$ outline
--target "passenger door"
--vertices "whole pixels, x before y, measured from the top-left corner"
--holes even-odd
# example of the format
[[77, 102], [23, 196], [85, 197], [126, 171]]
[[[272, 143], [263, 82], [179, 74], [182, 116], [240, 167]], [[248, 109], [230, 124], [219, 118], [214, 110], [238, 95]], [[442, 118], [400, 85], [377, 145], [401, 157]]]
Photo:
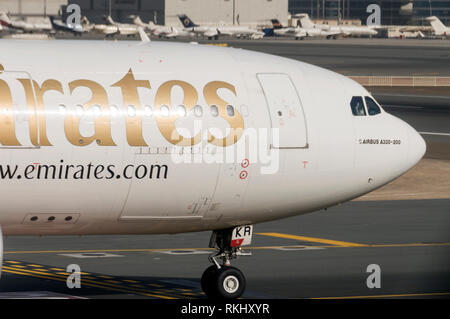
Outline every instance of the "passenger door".
[[296, 89], [291, 79], [287, 74], [277, 73], [259, 73], [257, 76], [264, 93], [269, 111], [272, 130], [272, 140], [271, 147], [280, 149], [289, 148], [308, 148], [308, 142], [305, 118], [303, 108]]

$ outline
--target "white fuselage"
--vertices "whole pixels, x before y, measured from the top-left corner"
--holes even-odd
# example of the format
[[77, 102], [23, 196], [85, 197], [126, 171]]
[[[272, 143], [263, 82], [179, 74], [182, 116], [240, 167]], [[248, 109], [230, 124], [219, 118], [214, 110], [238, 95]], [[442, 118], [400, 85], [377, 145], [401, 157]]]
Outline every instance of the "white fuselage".
[[170, 38], [177, 37], [185, 37], [194, 36], [194, 33], [190, 32], [187, 31], [181, 28], [175, 27], [162, 26], [158, 25], [154, 25], [154, 26], [150, 28], [150, 29], [152, 33], [153, 34], [157, 36]]
[[312, 37], [325, 37], [336, 36], [340, 34], [340, 32], [339, 31], [331, 30], [333, 31], [327, 30], [323, 30], [316, 28], [288, 27], [290, 28], [286, 28], [276, 29], [274, 31], [275, 35], [280, 36], [293, 37], [297, 38]]
[[50, 23], [45, 22], [35, 23], [31, 23], [23, 21], [11, 21], [9, 25], [5, 23], [5, 26], [7, 26], [12, 29], [17, 29], [22, 30], [25, 32], [47, 32], [52, 30], [52, 27]]
[[371, 36], [379, 33], [375, 30], [375, 26], [364, 26], [342, 25], [331, 25], [319, 24], [313, 23], [307, 14], [298, 14], [299, 19], [302, 27], [309, 29], [318, 29], [323, 31], [330, 32], [337, 34], [341, 34], [349, 36]]
[[[108, 25], [116, 27], [118, 31], [121, 35], [125, 35], [129, 36], [132, 35], [136, 35], [139, 33], [138, 26], [135, 24], [118, 23], [113, 20], [109, 15], [106, 19]], [[106, 31], [110, 31], [107, 28]]]
[[[416, 164], [425, 152], [424, 140], [409, 125], [383, 111], [375, 116], [353, 116], [350, 105], [353, 96], [371, 96], [362, 86], [344, 76], [298, 61], [237, 49], [212, 47], [192, 44], [88, 41], [44, 41], [34, 42], [1, 40], [0, 45], [0, 119], [2, 126], [0, 133], [0, 225], [5, 235], [34, 234], [142, 234], [201, 231], [262, 222], [310, 212], [355, 198], [392, 181]], [[224, 160], [223, 156], [234, 150], [237, 155]]]
[[196, 34], [200, 34], [206, 37], [214, 37], [223, 35], [232, 36], [245, 36], [257, 38], [261, 38], [265, 35], [263, 32], [243, 26], [218, 26], [214, 27], [206, 26], [197, 26], [193, 27], [188, 27], [184, 28], [185, 31], [192, 32]]
[[95, 25], [90, 25], [90, 26], [89, 30], [93, 30], [94, 32], [107, 35], [120, 34], [120, 32], [119, 27], [114, 25], [98, 24], [93, 24]]
[[353, 36], [359, 36], [363, 35], [366, 36], [370, 36], [378, 34], [378, 33], [374, 28], [367, 26], [361, 26], [339, 25], [335, 26], [323, 25], [315, 25], [315, 29], [316, 28], [326, 31], [333, 32], [338, 32], [344, 35]]
[[445, 38], [450, 37], [450, 27], [445, 26], [436, 16], [429, 16], [431, 17], [427, 17], [426, 19], [430, 24], [433, 31], [433, 35], [436, 36], [443, 37]]
[[123, 35], [137, 35], [139, 32], [138, 28], [134, 25], [128, 24], [116, 24], [113, 26], [117, 26], [118, 29], [120, 34]]
[[262, 35], [265, 33], [258, 31], [258, 30], [243, 26], [220, 26], [216, 28], [220, 34], [228, 35], [233, 36], [233, 35], [240, 36]]
[[[363, 35], [368, 36], [377, 35], [378, 33], [377, 31], [370, 27], [366, 26], [338, 26], [335, 30], [340, 32], [344, 34], [353, 35]], [[330, 29], [333, 30], [333, 28]]]

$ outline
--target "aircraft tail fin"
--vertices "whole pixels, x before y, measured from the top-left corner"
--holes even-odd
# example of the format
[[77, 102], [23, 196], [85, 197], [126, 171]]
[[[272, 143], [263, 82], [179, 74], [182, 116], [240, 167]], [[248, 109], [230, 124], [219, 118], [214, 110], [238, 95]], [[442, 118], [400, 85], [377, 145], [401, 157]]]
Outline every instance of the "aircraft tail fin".
[[139, 26], [138, 29], [141, 39], [141, 42], [142, 44], [150, 42], [150, 39], [143, 29], [143, 28]]
[[441, 35], [448, 31], [449, 29], [435, 16], [430, 16], [432, 17], [427, 17], [426, 20], [430, 22], [430, 24], [434, 31], [436, 35]]
[[91, 23], [90, 22], [86, 16], [83, 16], [81, 19], [81, 25], [86, 26], [90, 26]]
[[7, 26], [11, 24], [11, 21], [9, 17], [6, 12], [0, 12], [0, 24], [4, 26]]
[[55, 22], [55, 17], [53, 16], [49, 16], [50, 21], [53, 28], [57, 28], [55, 27], [57, 26]]
[[278, 19], [271, 19], [271, 24], [272, 22], [273, 29], [279, 29], [283, 28], [283, 26]]
[[305, 13], [301, 13], [303, 14], [299, 14], [295, 16], [298, 17], [302, 27], [307, 29], [314, 28], [315, 26], [315, 25], [311, 20], [309, 17], [309, 15]]
[[111, 25], [116, 25], [116, 23], [112, 18], [112, 17], [108, 15], [106, 18], [106, 22]]
[[137, 26], [143, 27], [145, 26], [144, 22], [141, 20], [140, 16], [135, 16], [133, 19], [134, 24], [139, 25]]
[[194, 27], [199, 26], [193, 22], [187, 15], [183, 14], [182, 15], [178, 15], [178, 17], [180, 20], [182, 24], [185, 28], [192, 27]]
[[157, 27], [154, 22], [150, 20], [148, 24], [150, 30], [153, 32]]

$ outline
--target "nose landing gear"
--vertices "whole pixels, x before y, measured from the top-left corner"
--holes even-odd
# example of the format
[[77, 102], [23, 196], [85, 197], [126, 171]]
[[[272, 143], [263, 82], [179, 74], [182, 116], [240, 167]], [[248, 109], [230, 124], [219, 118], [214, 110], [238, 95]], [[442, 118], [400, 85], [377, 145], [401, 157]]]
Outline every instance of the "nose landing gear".
[[246, 282], [244, 275], [239, 269], [231, 266], [223, 266], [219, 269], [215, 264], [206, 269], [202, 276], [201, 283], [202, 288], [207, 297], [213, 299], [235, 299], [240, 297], [245, 290]]
[[[231, 266], [230, 260], [238, 257], [251, 255], [251, 253], [242, 251], [241, 246], [244, 240], [234, 240], [236, 229], [230, 229], [215, 231], [212, 234], [209, 247], [217, 249], [217, 252], [209, 257], [210, 262], [214, 263], [204, 271], [201, 280], [201, 286], [206, 296], [212, 299], [233, 299], [238, 298], [244, 293], [246, 286], [246, 280], [242, 272], [238, 269]], [[245, 226], [250, 228], [250, 235], [246, 234], [251, 238], [252, 226]], [[238, 227], [238, 235], [240, 229], [245, 227]]]

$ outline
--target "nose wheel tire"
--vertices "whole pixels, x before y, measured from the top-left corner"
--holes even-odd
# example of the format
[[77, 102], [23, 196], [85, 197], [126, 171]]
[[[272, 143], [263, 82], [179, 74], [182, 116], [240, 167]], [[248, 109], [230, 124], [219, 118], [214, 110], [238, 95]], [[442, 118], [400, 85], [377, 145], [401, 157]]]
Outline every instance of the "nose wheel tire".
[[214, 265], [206, 269], [201, 280], [202, 289], [208, 298], [233, 299], [239, 298], [244, 292], [246, 285], [246, 281], [244, 275], [239, 269], [229, 266], [223, 266], [219, 269]]

